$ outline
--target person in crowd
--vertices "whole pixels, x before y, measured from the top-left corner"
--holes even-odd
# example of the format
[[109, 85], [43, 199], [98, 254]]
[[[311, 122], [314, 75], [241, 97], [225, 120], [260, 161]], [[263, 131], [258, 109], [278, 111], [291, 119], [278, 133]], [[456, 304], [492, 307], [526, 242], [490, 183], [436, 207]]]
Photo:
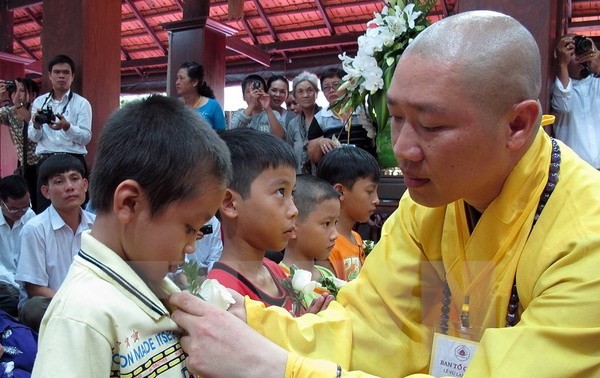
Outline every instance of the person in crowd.
[[243, 97], [248, 106], [233, 113], [231, 121], [231, 128], [249, 127], [264, 132], [271, 133], [280, 138], [285, 138], [285, 134], [284, 121], [280, 114], [271, 107], [271, 97], [265, 92], [267, 85], [264, 79], [260, 75], [252, 74], [245, 77], [241, 84]]
[[31, 203], [27, 183], [23, 177], [16, 175], [11, 175], [0, 179], [0, 198], [1, 202], [0, 225], [0, 310], [4, 311], [15, 317], [18, 315], [19, 287], [15, 280], [16, 271], [18, 259], [18, 253], [20, 246], [20, 233], [25, 223], [36, 215], [31, 208]]
[[[296, 234], [287, 245], [283, 259], [280, 265], [289, 277], [293, 266], [311, 273], [313, 281], [318, 282], [323, 279], [332, 279], [336, 276], [332, 271], [322, 266], [315, 264], [315, 260], [327, 260], [331, 251], [334, 247], [338, 234], [336, 227], [340, 213], [339, 193], [326, 181], [309, 174], [302, 174], [296, 176], [296, 185], [293, 192], [294, 202], [298, 210], [298, 215], [296, 221]], [[303, 303], [306, 308], [311, 304], [314, 299], [323, 293], [323, 289], [317, 288], [310, 292], [303, 292]]]
[[308, 131], [312, 125], [317, 123], [315, 116], [322, 108], [316, 104], [316, 101], [319, 90], [318, 78], [315, 74], [304, 71], [294, 78], [292, 84], [293, 88], [292, 93], [301, 111], [300, 115], [292, 119], [288, 125], [286, 137], [286, 141], [293, 147], [297, 162], [296, 173], [312, 173], [313, 169], [307, 154]]
[[186, 105], [197, 111], [212, 127], [216, 131], [224, 130], [226, 128], [224, 114], [220, 105], [216, 99], [213, 91], [204, 80], [205, 74], [203, 66], [194, 61], [183, 62], [177, 73], [176, 88], [177, 95], [181, 97]]
[[[33, 373], [36, 377], [98, 377], [123, 376], [189, 377], [178, 338], [178, 330], [162, 300], [171, 292], [179, 290], [165, 275], [183, 261], [184, 255], [194, 252], [197, 231], [215, 214], [231, 175], [231, 164], [226, 146], [208, 124], [178, 100], [156, 95], [126, 105], [112, 116], [103, 129], [91, 179], [92, 200], [97, 216], [93, 229], [82, 236], [82, 248], [75, 257], [68, 276], [52, 301], [42, 324], [38, 354]], [[122, 148], [123, 141], [131, 143], [134, 148]], [[148, 153], [162, 159], [147, 159]], [[70, 363], [65, 364], [65, 356], [69, 356]]]
[[557, 74], [552, 94], [552, 107], [557, 116], [554, 126], [554, 135], [570, 147], [583, 159], [599, 170], [600, 168], [600, 52], [591, 38], [567, 34], [559, 40], [556, 48]]
[[204, 234], [202, 236], [196, 243], [196, 248], [193, 254], [186, 255], [186, 261], [195, 261], [201, 269], [207, 272], [211, 269], [213, 264], [218, 261], [221, 256], [223, 248], [223, 245], [221, 233], [221, 224], [217, 217], [213, 216], [207, 223], [210, 227], [210, 233]]
[[24, 78], [16, 78], [12, 87], [13, 91], [8, 91], [6, 82], [0, 81], [0, 98], [6, 98], [10, 96], [12, 105], [7, 106], [0, 108], [0, 124], [8, 125], [12, 141], [16, 148], [18, 157], [18, 166], [17, 173], [25, 178], [28, 184], [28, 192], [34, 194], [31, 198], [32, 206], [35, 210], [37, 207], [37, 195], [35, 195], [37, 187], [37, 163], [39, 158], [35, 153], [37, 144], [28, 139], [28, 127], [31, 116], [31, 105], [33, 101], [37, 96], [39, 91], [38, 86], [35, 82], [30, 79]]
[[39, 175], [42, 182], [41, 192], [50, 200], [51, 204], [48, 208], [28, 221], [22, 228], [19, 258], [15, 280], [25, 288], [27, 296], [19, 302], [20, 312], [20, 322], [37, 331], [44, 313], [53, 297], [65, 278], [75, 255], [80, 251], [82, 233], [92, 227], [96, 215], [87, 212], [80, 207], [85, 201], [88, 183], [84, 175], [85, 169], [81, 160], [69, 154], [51, 155], [40, 168]]
[[[290, 120], [301, 113], [301, 109], [299, 108], [297, 103], [292, 93], [290, 92], [287, 97], [286, 101], [285, 101], [288, 112], [286, 115], [290, 118]], [[286, 120], [286, 123], [289, 123], [289, 120]]]
[[363, 149], [375, 156], [374, 134], [370, 136], [369, 131], [375, 129], [366, 114], [364, 109], [361, 105], [355, 110], [340, 114], [335, 105], [341, 94], [339, 90], [342, 78], [346, 75], [341, 68], [330, 68], [321, 73], [320, 78], [321, 87], [329, 104], [328, 108], [321, 109], [315, 116], [316, 122], [312, 124], [308, 131], [308, 139], [307, 152], [310, 160], [317, 165], [325, 154], [342, 145], [349, 144]]
[[245, 128], [224, 131], [221, 135], [230, 150], [233, 169], [233, 178], [226, 191], [225, 196], [219, 210], [223, 234], [223, 251], [220, 260], [215, 262], [207, 277], [218, 280], [221, 284], [241, 294], [269, 305], [281, 306], [289, 310], [293, 309], [290, 294], [280, 280], [286, 280], [286, 275], [278, 265], [265, 257], [265, 250], [282, 250], [295, 234], [295, 222], [297, 210], [293, 202], [292, 193], [295, 183], [295, 161], [293, 153], [284, 141], [270, 134]]
[[339, 220], [336, 225], [339, 235], [329, 256], [325, 261], [318, 261], [318, 263], [332, 270], [339, 279], [349, 281], [355, 279], [358, 275], [364, 262], [365, 256], [362, 238], [354, 229], [357, 224], [367, 222], [374, 213], [379, 202], [377, 189], [380, 178], [380, 168], [375, 158], [365, 150], [351, 146], [344, 146], [326, 154], [317, 168], [317, 177], [326, 181], [339, 193], [341, 207]]
[[283, 121], [284, 128], [287, 129], [288, 122], [296, 115], [282, 106], [286, 102], [289, 95], [289, 82], [285, 76], [279, 75], [272, 75], [267, 81], [267, 91], [271, 99], [271, 108], [278, 113]]
[[91, 138], [92, 111], [90, 103], [83, 97], [73, 92], [71, 88], [75, 75], [75, 63], [71, 58], [65, 55], [57, 55], [48, 62], [49, 77], [52, 87], [51, 91], [36, 98], [33, 102], [31, 109], [32, 117], [29, 123], [28, 136], [30, 140], [37, 143], [35, 154], [40, 157], [38, 162], [37, 199], [38, 204], [36, 210], [38, 214], [47, 208], [50, 203], [48, 199], [40, 190], [42, 183], [39, 178], [39, 168], [47, 158], [55, 154], [70, 154], [82, 162], [84, 169], [83, 177], [87, 178], [87, 165], [85, 158], [87, 151], [86, 145], [90, 142]]
[[[550, 138], [540, 127], [542, 113], [538, 98], [542, 86], [540, 53], [532, 35], [514, 18], [492, 11], [475, 11], [455, 14], [432, 24], [417, 36], [400, 57], [387, 95], [392, 121], [393, 148], [409, 191], [401, 199], [398, 210], [385, 222], [381, 238], [367, 259], [359, 277], [342, 288], [335, 301], [322, 313], [293, 319], [284, 313], [249, 300], [225, 313], [185, 293], [172, 296], [169, 302], [179, 308], [171, 317], [187, 332], [180, 342], [188, 354], [187, 367], [194, 375], [238, 377], [377, 376], [388, 377], [423, 376], [507, 377], [511, 376], [570, 377], [594, 375], [598, 370], [597, 341], [600, 336], [600, 278], [596, 269], [600, 263], [600, 173], [560, 142]], [[253, 331], [234, 315], [248, 322]], [[237, 356], [226, 360], [225, 354]]]

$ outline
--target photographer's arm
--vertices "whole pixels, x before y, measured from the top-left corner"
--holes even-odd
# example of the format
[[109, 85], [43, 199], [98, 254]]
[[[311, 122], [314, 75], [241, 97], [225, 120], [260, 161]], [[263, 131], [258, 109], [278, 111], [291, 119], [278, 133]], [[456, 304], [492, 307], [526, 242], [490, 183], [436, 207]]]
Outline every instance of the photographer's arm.
[[81, 145], [86, 145], [90, 142], [91, 138], [92, 111], [90, 103], [82, 97], [77, 106], [73, 106], [72, 109], [76, 113], [76, 117], [72, 123], [65, 117], [56, 116], [60, 119], [59, 124], [63, 124], [62, 128], [67, 136], [74, 142]]

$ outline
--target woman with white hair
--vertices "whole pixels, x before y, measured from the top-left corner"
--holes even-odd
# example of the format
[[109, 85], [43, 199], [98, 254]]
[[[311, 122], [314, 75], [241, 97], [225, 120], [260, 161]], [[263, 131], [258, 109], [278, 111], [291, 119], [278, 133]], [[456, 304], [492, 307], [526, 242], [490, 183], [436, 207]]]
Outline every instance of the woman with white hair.
[[311, 173], [311, 163], [307, 155], [308, 131], [312, 124], [316, 121], [314, 116], [321, 108], [316, 104], [316, 100], [319, 90], [319, 80], [315, 74], [305, 71], [293, 78], [292, 87], [293, 85], [292, 93], [297, 103], [297, 106], [301, 109], [301, 113], [289, 122], [286, 134], [286, 141], [293, 147], [297, 162], [297, 173]]

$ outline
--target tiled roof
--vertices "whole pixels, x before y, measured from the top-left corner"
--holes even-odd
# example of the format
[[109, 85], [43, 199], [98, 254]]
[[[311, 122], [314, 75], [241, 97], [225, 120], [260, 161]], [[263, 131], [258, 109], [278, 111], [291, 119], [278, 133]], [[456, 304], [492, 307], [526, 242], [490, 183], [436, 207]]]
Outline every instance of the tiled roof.
[[[226, 59], [227, 71], [227, 81], [234, 82], [247, 73], [260, 71], [285, 72], [290, 76], [296, 71], [318, 68], [339, 63], [337, 55], [344, 51], [352, 55], [357, 50], [356, 39], [366, 28], [366, 23], [373, 18], [373, 12], [381, 10], [384, 0], [243, 0], [243, 18], [233, 18], [229, 17], [229, 0], [210, 0], [210, 18], [225, 24], [239, 31], [230, 39], [265, 50], [270, 58], [270, 66], [261, 65], [249, 57], [229, 49]], [[165, 76], [167, 67], [168, 37], [163, 24], [182, 19], [183, 0], [122, 0], [121, 44], [122, 82], [133, 82], [147, 78]], [[42, 49], [40, 35], [42, 27], [42, 5], [40, 1], [14, 1], [18, 6], [14, 8], [14, 53], [41, 61]], [[569, 29], [579, 34], [600, 37], [600, 0], [571, 0], [571, 14]], [[454, 12], [458, 0], [438, 0], [429, 15], [432, 22]]]

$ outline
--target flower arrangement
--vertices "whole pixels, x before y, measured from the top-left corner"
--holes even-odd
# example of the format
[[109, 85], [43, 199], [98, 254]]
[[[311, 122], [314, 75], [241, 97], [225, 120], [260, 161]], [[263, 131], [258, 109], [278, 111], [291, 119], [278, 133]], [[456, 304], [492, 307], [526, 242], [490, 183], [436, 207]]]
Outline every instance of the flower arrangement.
[[366, 33], [358, 38], [358, 52], [354, 58], [347, 56], [345, 52], [339, 56], [346, 74], [342, 80], [340, 88], [344, 93], [335, 105], [340, 108], [341, 113], [354, 109], [367, 103], [367, 109], [370, 116], [375, 122], [378, 130], [377, 139], [377, 152], [382, 168], [394, 167], [396, 163], [391, 147], [391, 138], [386, 94], [390, 86], [392, 77], [398, 61], [403, 51], [416, 36], [430, 24], [425, 15], [437, 1], [433, 0], [409, 0], [408, 5], [402, 0], [386, 0], [382, 11], [374, 13], [374, 19], [368, 22]]
[[306, 301], [307, 295], [314, 293], [323, 293], [328, 292], [336, 298], [338, 290], [347, 282], [336, 278], [321, 278], [319, 282], [312, 280], [312, 273], [306, 270], [300, 269], [295, 265], [291, 265], [290, 270], [289, 279], [281, 280], [283, 286], [290, 294], [292, 302], [292, 315], [299, 316], [303, 314], [307, 311], [310, 304]]
[[373, 249], [376, 243], [374, 241], [365, 239], [364, 241], [363, 239], [363, 248], [365, 255], [365, 257], [369, 255], [369, 254]]
[[185, 262], [182, 268], [182, 272], [185, 278], [187, 290], [201, 299], [218, 307], [226, 311], [231, 305], [236, 303], [231, 294], [224, 286], [214, 279], [204, 279], [200, 274], [200, 270], [198, 265], [195, 261]]

